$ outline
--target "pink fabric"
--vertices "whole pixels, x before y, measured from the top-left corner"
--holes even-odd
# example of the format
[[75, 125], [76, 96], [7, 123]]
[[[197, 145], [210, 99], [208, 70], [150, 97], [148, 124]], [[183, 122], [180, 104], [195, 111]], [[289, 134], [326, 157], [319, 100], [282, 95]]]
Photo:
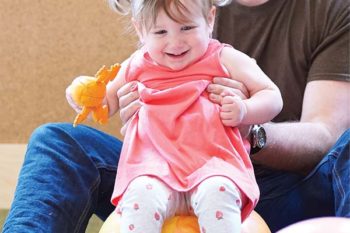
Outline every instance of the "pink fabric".
[[243, 198], [247, 200], [245, 205], [242, 209], [242, 219], [243, 221], [256, 205], [259, 195], [259, 191], [255, 179], [252, 165], [240, 134], [237, 128], [224, 127], [218, 114], [220, 107], [209, 100], [205, 89], [214, 76], [228, 77], [219, 60], [220, 52], [225, 45], [215, 40], [212, 40], [206, 53], [199, 60], [180, 71], [173, 71], [167, 68], [152, 63], [147, 54], [140, 50], [133, 54], [126, 75], [127, 81], [139, 80], [138, 90], [143, 105], [131, 121], [124, 139], [124, 143], [119, 163], [112, 203], [117, 204], [131, 180], [142, 175], [150, 175], [158, 178], [176, 191], [187, 191], [193, 188], [206, 178], [219, 175], [229, 178], [240, 188]]

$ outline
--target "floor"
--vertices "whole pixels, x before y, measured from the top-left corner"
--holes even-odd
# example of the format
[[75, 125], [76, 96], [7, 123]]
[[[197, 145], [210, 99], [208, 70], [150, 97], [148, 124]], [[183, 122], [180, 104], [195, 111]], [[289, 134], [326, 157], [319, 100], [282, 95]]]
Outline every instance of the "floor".
[[12, 201], [19, 172], [20, 168], [22, 164], [26, 148], [26, 144], [0, 144], [0, 188], [1, 186], [0, 193], [0, 209], [8, 209]]

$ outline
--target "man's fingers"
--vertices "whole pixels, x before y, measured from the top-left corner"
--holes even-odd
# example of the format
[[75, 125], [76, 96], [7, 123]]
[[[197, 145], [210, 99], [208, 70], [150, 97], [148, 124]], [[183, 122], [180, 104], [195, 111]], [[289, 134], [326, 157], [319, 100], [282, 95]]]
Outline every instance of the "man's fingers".
[[243, 92], [247, 91], [247, 90], [244, 84], [233, 79], [229, 78], [216, 77], [214, 78], [213, 79], [213, 83], [216, 84], [227, 87], [238, 89], [242, 91]]
[[137, 91], [134, 90], [137, 90], [137, 82], [130, 82], [121, 87], [118, 91], [117, 94], [119, 101], [119, 107], [120, 109], [124, 108], [134, 101], [138, 99], [139, 97], [139, 95]]
[[141, 106], [141, 104], [139, 100], [137, 99], [130, 103], [126, 106], [122, 108], [120, 108], [120, 117], [123, 124], [124, 124], [129, 121], [129, 120], [138, 110]]
[[120, 96], [118, 97], [119, 99], [119, 108], [122, 109], [126, 107], [133, 102], [139, 99], [139, 95], [137, 91], [133, 91], [123, 95], [124, 96]]
[[121, 135], [125, 136], [126, 132], [127, 129], [130, 123], [130, 121], [129, 121], [125, 123], [122, 127], [120, 131]]
[[119, 98], [127, 94], [136, 90], [137, 86], [137, 83], [138, 82], [135, 81], [127, 83], [120, 88], [117, 93], [118, 98]]
[[207, 89], [210, 93], [218, 95], [224, 93], [227, 95], [236, 95], [243, 99], [247, 99], [249, 96], [248, 90], [246, 88], [244, 84], [228, 78], [219, 78], [217, 77], [213, 79], [213, 83], [209, 84]]
[[213, 103], [220, 104], [221, 104], [222, 98], [222, 96], [220, 95], [215, 94], [211, 93], [209, 94], [209, 98]]
[[[141, 106], [141, 104], [139, 100], [139, 94], [137, 90], [137, 82], [135, 81], [126, 84], [119, 89], [117, 93], [119, 100], [120, 117], [123, 124], [124, 124], [130, 120], [132, 116], [136, 113]], [[124, 134], [127, 127], [128, 126], [123, 126], [122, 131], [121, 129], [122, 134]]]

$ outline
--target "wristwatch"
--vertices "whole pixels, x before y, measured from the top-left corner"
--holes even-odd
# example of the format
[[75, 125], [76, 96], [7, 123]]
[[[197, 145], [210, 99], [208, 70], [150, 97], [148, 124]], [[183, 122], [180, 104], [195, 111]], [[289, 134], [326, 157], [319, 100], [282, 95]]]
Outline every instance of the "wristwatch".
[[260, 151], [266, 145], [266, 141], [267, 137], [266, 136], [266, 132], [262, 125], [253, 125], [250, 132], [251, 151], [250, 152], [251, 155], [256, 153]]

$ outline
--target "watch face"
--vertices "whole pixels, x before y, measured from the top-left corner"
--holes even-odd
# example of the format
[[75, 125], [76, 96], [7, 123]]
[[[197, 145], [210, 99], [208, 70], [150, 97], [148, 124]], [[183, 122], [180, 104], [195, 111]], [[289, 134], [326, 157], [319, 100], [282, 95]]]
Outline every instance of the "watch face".
[[264, 129], [262, 128], [261, 127], [258, 131], [257, 144], [257, 145], [259, 148], [263, 148], [265, 146], [266, 142], [266, 134]]
[[266, 133], [264, 128], [260, 126], [257, 130], [257, 138], [256, 143], [257, 147], [261, 148], [265, 148], [264, 147], [266, 143]]

